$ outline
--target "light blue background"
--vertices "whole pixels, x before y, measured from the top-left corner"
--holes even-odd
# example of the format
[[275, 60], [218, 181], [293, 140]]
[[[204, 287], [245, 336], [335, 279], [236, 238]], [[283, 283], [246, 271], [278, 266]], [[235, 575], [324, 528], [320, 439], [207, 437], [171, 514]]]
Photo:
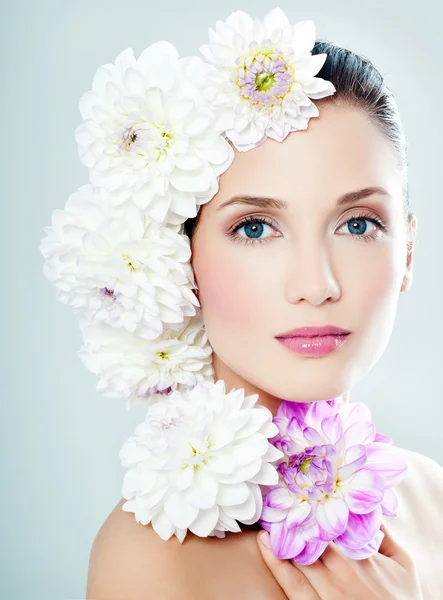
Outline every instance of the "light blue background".
[[[68, 306], [56, 302], [54, 289], [44, 277], [38, 245], [53, 210], [64, 207], [69, 195], [87, 180], [87, 172], [78, 159], [74, 131], [81, 120], [77, 102], [84, 91], [89, 90], [97, 67], [113, 61], [121, 50], [132, 46], [137, 57], [145, 47], [162, 38], [175, 43], [181, 55], [197, 54], [199, 45], [206, 42], [208, 28], [238, 8], [260, 17], [276, 5], [261, 0], [237, 2], [120, 0], [32, 1], [2, 2], [2, 184], [2, 334], [2, 462], [3, 500], [1, 510], [3, 553], [1, 561], [0, 596], [6, 600], [84, 599], [89, 550], [100, 525], [119, 499], [124, 470], [119, 465], [118, 450], [143, 416], [142, 408], [128, 413], [122, 403], [103, 398], [94, 388], [97, 380], [75, 357], [81, 341], [76, 317]], [[410, 448], [443, 462], [442, 421], [442, 217], [443, 74], [441, 64], [441, 10], [439, 0], [406, 1], [400, 0], [290, 2], [283, 0], [279, 4], [293, 22], [313, 18], [319, 36], [366, 54], [382, 72], [397, 98], [409, 141], [411, 202], [419, 221], [414, 280], [411, 290], [401, 295], [396, 325], [389, 346], [379, 364], [355, 389], [350, 400], [368, 403], [378, 430], [392, 436], [399, 446]]]

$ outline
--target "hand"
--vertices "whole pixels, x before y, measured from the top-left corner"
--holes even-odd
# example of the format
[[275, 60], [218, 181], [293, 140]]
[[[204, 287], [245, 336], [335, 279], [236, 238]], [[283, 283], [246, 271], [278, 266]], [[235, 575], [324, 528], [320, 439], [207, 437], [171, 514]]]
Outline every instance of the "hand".
[[319, 559], [309, 566], [298, 565], [292, 560], [282, 560], [276, 557], [271, 548], [266, 547], [262, 541], [262, 535], [268, 536], [267, 532], [261, 531], [258, 535], [259, 546], [264, 560], [289, 600], [422, 600], [423, 598], [415, 564], [412, 556], [394, 540], [389, 531], [382, 524], [381, 529], [385, 534], [378, 552], [367, 559], [355, 560], [346, 557], [332, 541]]

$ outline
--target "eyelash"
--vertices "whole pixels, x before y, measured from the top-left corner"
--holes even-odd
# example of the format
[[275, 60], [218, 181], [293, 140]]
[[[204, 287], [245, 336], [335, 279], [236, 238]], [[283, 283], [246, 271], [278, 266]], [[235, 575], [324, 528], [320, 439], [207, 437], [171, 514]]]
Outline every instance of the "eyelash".
[[[263, 217], [247, 216], [229, 230], [227, 234], [233, 241], [248, 244], [262, 243], [272, 239], [273, 236], [261, 239], [257, 238], [249, 238], [237, 235], [237, 231], [242, 227], [250, 223], [261, 223], [266, 224], [272, 227], [276, 227], [270, 219]], [[357, 214], [359, 215], [354, 215], [342, 224], [341, 227], [354, 220], [364, 219], [376, 225], [378, 229], [370, 234], [365, 235], [349, 234], [354, 238], [358, 238], [362, 241], [368, 242], [376, 238], [378, 231], [388, 232], [388, 228], [384, 222], [379, 217], [373, 216], [371, 217], [366, 214]]]

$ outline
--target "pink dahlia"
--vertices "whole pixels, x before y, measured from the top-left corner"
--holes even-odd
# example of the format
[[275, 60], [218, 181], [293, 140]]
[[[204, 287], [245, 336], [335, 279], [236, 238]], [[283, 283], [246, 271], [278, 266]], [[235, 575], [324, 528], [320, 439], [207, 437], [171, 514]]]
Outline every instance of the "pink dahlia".
[[331, 541], [335, 542], [346, 556], [355, 559], [367, 558], [378, 551], [383, 537], [380, 527], [383, 515], [397, 516], [397, 497], [393, 488], [405, 475], [407, 464], [388, 437], [376, 432], [368, 407], [361, 403], [346, 404], [339, 399], [309, 403], [282, 402], [273, 420], [280, 432], [269, 441], [285, 454], [277, 464], [279, 483], [266, 489], [260, 523], [269, 533], [274, 553], [281, 559], [293, 559], [297, 564], [308, 565], [316, 561]]

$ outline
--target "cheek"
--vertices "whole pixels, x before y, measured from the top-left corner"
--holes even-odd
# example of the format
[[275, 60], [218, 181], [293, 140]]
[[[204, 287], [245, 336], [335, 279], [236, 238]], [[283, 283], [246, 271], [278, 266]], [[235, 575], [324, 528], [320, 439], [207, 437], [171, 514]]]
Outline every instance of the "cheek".
[[375, 252], [367, 254], [366, 258], [356, 262], [354, 268], [348, 262], [347, 283], [347, 289], [353, 299], [352, 305], [360, 308], [359, 313], [368, 320], [370, 326], [372, 316], [374, 325], [378, 328], [385, 322], [386, 326], [394, 318], [404, 273], [403, 256], [394, 246], [382, 246]]
[[243, 255], [238, 249], [227, 249], [225, 243], [223, 246], [213, 243], [204, 247], [200, 244], [193, 258], [193, 266], [199, 290], [199, 298], [205, 321], [209, 326], [210, 322], [220, 322], [228, 326], [232, 325], [239, 326], [257, 322], [256, 314], [258, 309], [265, 300], [267, 286], [263, 271], [257, 267], [257, 260], [249, 250], [250, 259], [247, 258], [248, 249], [244, 249]]

